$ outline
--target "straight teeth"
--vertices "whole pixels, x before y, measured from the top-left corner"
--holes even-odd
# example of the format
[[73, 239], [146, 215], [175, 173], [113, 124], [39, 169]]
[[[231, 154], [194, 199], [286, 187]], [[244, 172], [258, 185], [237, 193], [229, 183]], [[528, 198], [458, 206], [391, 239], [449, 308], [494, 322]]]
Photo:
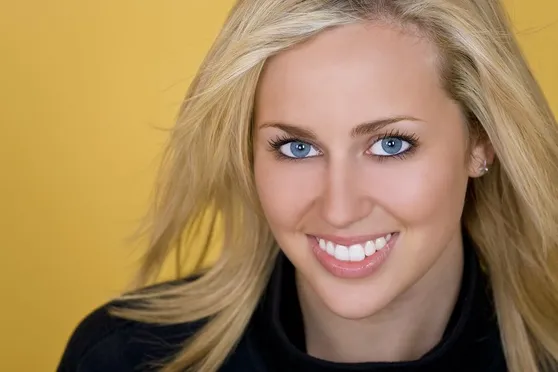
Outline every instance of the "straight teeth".
[[367, 241], [361, 244], [355, 244], [348, 246], [340, 245], [324, 239], [316, 238], [321, 249], [331, 256], [332, 256], [341, 261], [347, 261], [358, 262], [363, 260], [367, 257], [372, 255], [377, 251], [382, 250], [392, 238], [392, 234], [391, 233], [382, 237], [372, 240]]

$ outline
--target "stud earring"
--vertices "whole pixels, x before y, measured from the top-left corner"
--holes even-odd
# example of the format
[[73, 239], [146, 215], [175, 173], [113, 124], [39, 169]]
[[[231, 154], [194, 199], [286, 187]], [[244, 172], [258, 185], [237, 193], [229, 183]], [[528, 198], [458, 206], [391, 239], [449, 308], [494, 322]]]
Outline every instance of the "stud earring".
[[482, 175], [486, 174], [489, 170], [486, 159], [483, 162], [483, 164], [481, 168], [480, 169], [481, 175]]

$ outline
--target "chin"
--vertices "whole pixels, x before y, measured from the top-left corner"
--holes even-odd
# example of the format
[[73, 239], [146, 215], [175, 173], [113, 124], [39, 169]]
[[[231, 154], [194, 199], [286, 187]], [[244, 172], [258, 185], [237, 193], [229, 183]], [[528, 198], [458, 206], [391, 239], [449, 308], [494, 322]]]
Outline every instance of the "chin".
[[[396, 287], [393, 282], [388, 286], [375, 285], [375, 283], [356, 283], [352, 281], [347, 282], [341, 281], [337, 278], [330, 278], [334, 280], [328, 280], [324, 278], [319, 282], [313, 283], [314, 292], [328, 311], [342, 318], [353, 320], [357, 320], [369, 317], [385, 309], [398, 296], [394, 291]], [[378, 288], [383, 287], [384, 289]]]

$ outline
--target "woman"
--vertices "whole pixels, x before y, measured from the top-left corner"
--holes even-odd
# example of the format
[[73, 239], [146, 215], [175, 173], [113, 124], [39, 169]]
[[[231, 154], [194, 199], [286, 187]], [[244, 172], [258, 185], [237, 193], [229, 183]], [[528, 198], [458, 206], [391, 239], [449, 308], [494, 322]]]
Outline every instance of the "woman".
[[162, 186], [154, 209], [153, 238], [139, 277], [142, 285], [152, 279], [183, 230], [207, 211], [223, 218], [226, 235], [220, 260], [204, 274], [142, 290], [98, 309], [79, 326], [67, 347], [58, 371], [128, 371], [156, 369], [163, 371], [498, 371], [555, 371], [558, 367], [558, 204], [554, 201], [558, 176], [558, 126], [541, 92], [522, 57], [500, 3], [495, 0], [242, 0], [237, 3], [192, 85], [171, 138]]

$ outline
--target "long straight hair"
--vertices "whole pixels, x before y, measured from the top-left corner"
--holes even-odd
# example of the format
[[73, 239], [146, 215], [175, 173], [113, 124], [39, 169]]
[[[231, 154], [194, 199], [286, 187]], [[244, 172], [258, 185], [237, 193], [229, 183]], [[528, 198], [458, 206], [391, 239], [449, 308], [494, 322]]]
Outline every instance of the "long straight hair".
[[[171, 324], [207, 319], [207, 323], [172, 360], [160, 367], [162, 371], [216, 371], [241, 337], [268, 281], [278, 249], [266, 223], [256, 196], [252, 168], [251, 127], [255, 93], [260, 73], [267, 59], [330, 28], [358, 22], [384, 22], [428, 37], [438, 48], [440, 79], [448, 93], [466, 113], [471, 133], [479, 133], [493, 144], [497, 158], [489, 174], [469, 183], [462, 223], [477, 247], [490, 279], [507, 362], [511, 372], [550, 371], [558, 368], [558, 205], [558, 126], [540, 89], [529, 69], [515, 39], [500, 0], [239, 0], [235, 6], [191, 85], [170, 138], [158, 185], [149, 225], [151, 241], [136, 283], [141, 287], [153, 278], [185, 229], [206, 213], [221, 218], [225, 235], [220, 259], [198, 280], [175, 286], [140, 292], [123, 298], [142, 300], [146, 304], [140, 308], [118, 308], [115, 315], [148, 323]], [[206, 251], [209, 246], [188, 246], [185, 251]]]

